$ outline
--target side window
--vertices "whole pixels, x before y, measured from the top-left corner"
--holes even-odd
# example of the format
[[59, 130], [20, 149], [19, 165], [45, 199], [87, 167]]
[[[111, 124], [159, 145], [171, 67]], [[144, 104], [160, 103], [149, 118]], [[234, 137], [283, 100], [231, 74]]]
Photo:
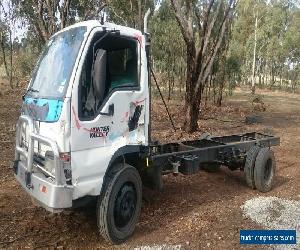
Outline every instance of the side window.
[[128, 86], [127, 87], [137, 86], [137, 60], [136, 51], [134, 51], [130, 48], [126, 48], [118, 50], [113, 50], [108, 52], [108, 66], [110, 85], [110, 90], [113, 90], [115, 88]]
[[88, 51], [81, 73], [80, 79], [79, 98], [79, 117], [85, 119], [92, 119], [98, 114], [102, 106], [112, 92], [126, 90], [136, 88], [139, 86], [138, 72], [138, 43], [135, 39], [119, 36], [107, 36], [101, 40], [103, 33], [95, 36]]

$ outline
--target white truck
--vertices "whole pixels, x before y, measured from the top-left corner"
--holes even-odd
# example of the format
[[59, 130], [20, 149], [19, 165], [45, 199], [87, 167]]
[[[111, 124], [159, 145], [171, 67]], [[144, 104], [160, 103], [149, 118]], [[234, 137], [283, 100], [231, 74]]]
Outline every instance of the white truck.
[[132, 234], [139, 217], [142, 200], [142, 184], [158, 190], [162, 189], [162, 174], [171, 173], [195, 174], [201, 166], [208, 170], [215, 170], [222, 164], [233, 170], [244, 170], [248, 185], [265, 192], [271, 189], [275, 171], [274, 155], [269, 146], [279, 145], [279, 138], [256, 133], [218, 137], [206, 136], [198, 140], [160, 144], [151, 142], [150, 113], [151, 98], [149, 49], [150, 43], [149, 34], [133, 29], [109, 23], [101, 23], [97, 21], [86, 21], [71, 26], [60, 31], [51, 37], [40, 57], [24, 96], [21, 114], [17, 124], [15, 158], [12, 164], [16, 178], [29, 195], [51, 212], [55, 212], [81, 205], [91, 198], [97, 199], [97, 222], [100, 232], [105, 239], [116, 244], [123, 242]]

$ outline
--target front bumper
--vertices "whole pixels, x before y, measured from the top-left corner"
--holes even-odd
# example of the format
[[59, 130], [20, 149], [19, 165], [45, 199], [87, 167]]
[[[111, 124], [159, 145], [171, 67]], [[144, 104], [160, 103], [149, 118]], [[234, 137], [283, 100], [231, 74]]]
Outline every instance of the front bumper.
[[[15, 160], [13, 163], [13, 167], [15, 176], [18, 181], [27, 192], [31, 196], [47, 210], [53, 212], [72, 207], [73, 186], [67, 185], [63, 170], [63, 167], [59, 158], [59, 151], [56, 143], [50, 139], [39, 135], [34, 132], [33, 122], [29, 116], [21, 116], [18, 121], [16, 135], [16, 149]], [[34, 144], [35, 140], [46, 145], [50, 146], [54, 155], [55, 169], [55, 178], [48, 177], [42, 172], [33, 170], [33, 164]], [[21, 127], [25, 122], [29, 130], [29, 143], [27, 149], [22, 146], [21, 141]], [[21, 156], [23, 157], [21, 161]]]
[[61, 210], [67, 208], [71, 208], [72, 206], [73, 187], [69, 185], [57, 185], [48, 178], [45, 177], [43, 173], [31, 173], [31, 186], [26, 185], [26, 176], [27, 170], [23, 163], [20, 161], [15, 168], [15, 176], [17, 180], [21, 185], [26, 192], [32, 197], [43, 207], [47, 210], [53, 212]]

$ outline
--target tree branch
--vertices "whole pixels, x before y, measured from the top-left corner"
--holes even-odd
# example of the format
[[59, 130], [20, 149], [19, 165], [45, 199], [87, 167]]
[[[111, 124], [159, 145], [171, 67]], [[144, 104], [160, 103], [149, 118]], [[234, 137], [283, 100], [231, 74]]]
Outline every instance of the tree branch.
[[[221, 5], [221, 1], [219, 1], [216, 11], [216, 12], [207, 30], [207, 25], [206, 23], [207, 34], [205, 29], [205, 33], [203, 33], [203, 42], [201, 46], [201, 48], [199, 52], [199, 55], [203, 55], [203, 52], [206, 51], [208, 45], [211, 37], [211, 33], [213, 28], [215, 25], [220, 9]], [[208, 12], [207, 20], [208, 22], [209, 14], [209, 13]], [[212, 6], [210, 6], [209, 11], [210, 12]]]
[[65, 28], [67, 23], [67, 18], [69, 14], [69, 12], [71, 0], [64, 0], [63, 4], [60, 9], [60, 13], [61, 25], [61, 29]]
[[48, 40], [49, 36], [49, 35], [45, 22], [43, 18], [43, 1], [39, 0], [36, 1], [37, 9], [38, 19], [37, 23], [35, 20], [35, 25], [38, 26], [38, 30], [40, 30], [41, 34], [40, 32], [41, 37], [45, 43]]
[[212, 48], [212, 53], [208, 58], [206, 62], [204, 68], [203, 66], [199, 77], [197, 83], [195, 90], [195, 92], [196, 96], [199, 92], [201, 85], [205, 83], [209, 74], [211, 73], [213, 63], [221, 45], [223, 40], [224, 35], [226, 28], [226, 22], [228, 18], [229, 13], [232, 7], [234, 0], [230, 0], [230, 1], [224, 15], [224, 17], [221, 24], [219, 32], [219, 35], [216, 40]]
[[[174, 10], [175, 14], [175, 17], [180, 27], [181, 32], [183, 36], [185, 42], [187, 46], [190, 46], [193, 40], [193, 33], [190, 33], [190, 29], [192, 26], [192, 24], [187, 23], [192, 20], [191, 19], [189, 16], [187, 20], [182, 14], [182, 6], [180, 5], [178, 0], [171, 0], [172, 6]], [[191, 15], [191, 13], [187, 13], [187, 15]]]
[[201, 40], [201, 45], [199, 50], [197, 51], [196, 56], [196, 64], [197, 62], [196, 70], [199, 75], [200, 69], [201, 71], [202, 62], [204, 57], [204, 53], [206, 50], [211, 36], [211, 32], [215, 24], [219, 11], [221, 5], [221, 1], [219, 1], [217, 8], [216, 13], [213, 18], [208, 27], [208, 21], [212, 7], [214, 3], [214, 0], [210, 0], [205, 16], [204, 20], [203, 29]]
[[57, 2], [59, 1], [53, 0], [46, 0], [45, 3], [46, 3], [47, 13], [49, 16], [52, 29], [51, 27], [51, 33], [57, 32], [56, 31], [56, 20], [55, 13], [57, 9], [59, 3]]

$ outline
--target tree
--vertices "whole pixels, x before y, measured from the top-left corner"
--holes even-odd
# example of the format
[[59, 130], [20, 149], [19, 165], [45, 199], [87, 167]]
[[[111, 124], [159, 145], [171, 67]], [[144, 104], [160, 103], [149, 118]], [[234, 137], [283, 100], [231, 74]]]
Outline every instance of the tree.
[[[7, 8], [5, 8], [2, 1], [0, 3], [0, 43], [3, 60], [3, 62], [5, 69], [6, 74], [9, 79], [9, 83], [11, 88], [13, 88], [13, 50], [12, 31], [12, 26], [13, 28], [15, 18], [13, 12], [13, 7], [12, 3], [8, 2], [7, 4]], [[8, 46], [9, 50], [9, 64], [8, 62], [5, 51]]]
[[255, 77], [256, 61], [256, 57], [257, 41], [257, 36], [258, 20], [258, 10], [256, 10], [255, 18], [254, 35], [253, 57], [252, 68], [252, 77], [251, 82], [252, 80], [251, 90], [252, 94], [255, 94]]
[[160, 8], [156, 11], [155, 11], [153, 16], [149, 25], [150, 29], [151, 36], [152, 52], [151, 50], [153, 64], [155, 71], [160, 74], [160, 79], [162, 79], [165, 84], [164, 88], [168, 87], [168, 100], [170, 100], [176, 87], [176, 84], [179, 84], [179, 90], [182, 91], [182, 81], [184, 78], [186, 68], [185, 57], [185, 44], [182, 37], [181, 33], [174, 15], [174, 12], [169, 1], [166, 0], [161, 2]]
[[185, 106], [186, 110], [185, 129], [190, 132], [195, 132], [198, 128], [198, 119], [202, 95], [205, 84], [212, 70], [212, 66], [221, 46], [225, 32], [227, 28], [228, 20], [233, 17], [232, 11], [233, 11], [235, 4], [234, 0], [224, 1], [217, 1], [213, 0], [205, 1], [183, 1], [171, 0], [174, 9], [176, 18], [186, 45], [186, 49], [187, 53], [186, 57], [187, 69], [186, 85]]
[[155, 0], [143, 0], [145, 1], [139, 0], [108, 0], [106, 1], [108, 6], [107, 10], [108, 14], [108, 19], [116, 23], [134, 28], [141, 30], [143, 29], [143, 18], [145, 14], [148, 9], [149, 8], [153, 10], [155, 5]]
[[50, 36], [59, 30], [69, 25], [70, 11], [71, 0], [25, 0], [27, 1], [19, 0], [13, 0], [15, 8], [19, 15], [27, 20], [28, 24], [34, 28], [39, 37], [41, 42], [44, 43], [48, 40]]
[[238, 60], [242, 83], [251, 83], [252, 91], [258, 82], [260, 87], [279, 88], [290, 88], [295, 80], [294, 67], [299, 57], [295, 52], [299, 50], [299, 26], [295, 25], [298, 22], [296, 17], [299, 12], [299, 8], [292, 0], [274, 0], [270, 1], [262, 0], [239, 0], [236, 10], [236, 19], [234, 23], [233, 34], [230, 44], [230, 54], [234, 55]]

